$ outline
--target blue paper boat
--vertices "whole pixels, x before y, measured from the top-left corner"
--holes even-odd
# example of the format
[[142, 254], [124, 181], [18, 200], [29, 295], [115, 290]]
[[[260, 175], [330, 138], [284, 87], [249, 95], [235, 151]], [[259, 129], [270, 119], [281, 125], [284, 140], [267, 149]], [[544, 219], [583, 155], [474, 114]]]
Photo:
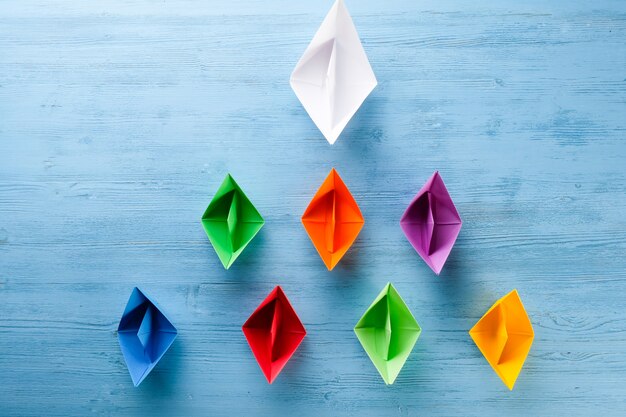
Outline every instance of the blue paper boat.
[[138, 386], [152, 370], [172, 344], [177, 335], [177, 330], [152, 300], [145, 295], [142, 291], [135, 287], [132, 292], [118, 327], [118, 338], [123, 355], [134, 385]]

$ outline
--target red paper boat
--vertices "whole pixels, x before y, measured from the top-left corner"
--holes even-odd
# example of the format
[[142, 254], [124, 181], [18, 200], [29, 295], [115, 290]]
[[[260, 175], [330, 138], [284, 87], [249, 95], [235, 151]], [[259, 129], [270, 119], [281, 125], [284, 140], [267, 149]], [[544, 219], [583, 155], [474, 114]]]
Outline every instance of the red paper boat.
[[257, 308], [243, 325], [242, 330], [260, 367], [270, 384], [272, 383], [297, 349], [306, 334], [304, 327], [280, 286], [277, 286]]

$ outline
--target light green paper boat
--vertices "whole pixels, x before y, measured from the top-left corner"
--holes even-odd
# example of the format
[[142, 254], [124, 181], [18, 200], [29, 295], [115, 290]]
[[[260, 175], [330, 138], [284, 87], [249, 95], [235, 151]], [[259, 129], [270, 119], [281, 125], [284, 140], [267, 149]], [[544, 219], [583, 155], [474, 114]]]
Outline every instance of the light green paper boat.
[[226, 269], [230, 267], [245, 248], [264, 225], [265, 221], [229, 173], [224, 180], [202, 216], [202, 225], [220, 260]]
[[388, 283], [370, 306], [354, 328], [356, 335], [364, 349], [384, 380], [386, 384], [393, 384], [396, 378], [404, 365], [416, 342], [421, 333], [421, 328], [404, 302], [392, 284]]

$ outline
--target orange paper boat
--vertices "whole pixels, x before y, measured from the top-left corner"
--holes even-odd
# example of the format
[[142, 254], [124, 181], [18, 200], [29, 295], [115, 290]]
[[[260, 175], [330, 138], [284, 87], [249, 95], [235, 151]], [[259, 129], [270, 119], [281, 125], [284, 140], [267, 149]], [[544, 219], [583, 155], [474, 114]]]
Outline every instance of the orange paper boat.
[[302, 217], [302, 222], [310, 238], [328, 270], [332, 270], [354, 242], [364, 224], [364, 219], [355, 200], [335, 169], [333, 168], [309, 204]]
[[474, 326], [469, 333], [472, 338], [490, 365], [511, 391], [530, 350], [534, 337], [534, 332], [530, 321], [516, 289], [496, 302]]

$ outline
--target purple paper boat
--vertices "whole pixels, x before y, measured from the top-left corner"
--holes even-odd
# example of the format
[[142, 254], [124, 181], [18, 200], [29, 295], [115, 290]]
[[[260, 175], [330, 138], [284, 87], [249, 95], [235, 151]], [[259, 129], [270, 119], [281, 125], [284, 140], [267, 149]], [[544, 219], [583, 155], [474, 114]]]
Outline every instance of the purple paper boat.
[[446, 261], [461, 229], [462, 221], [444, 184], [437, 170], [413, 199], [402, 216], [400, 223], [402, 230], [413, 247], [433, 271], [438, 275]]

